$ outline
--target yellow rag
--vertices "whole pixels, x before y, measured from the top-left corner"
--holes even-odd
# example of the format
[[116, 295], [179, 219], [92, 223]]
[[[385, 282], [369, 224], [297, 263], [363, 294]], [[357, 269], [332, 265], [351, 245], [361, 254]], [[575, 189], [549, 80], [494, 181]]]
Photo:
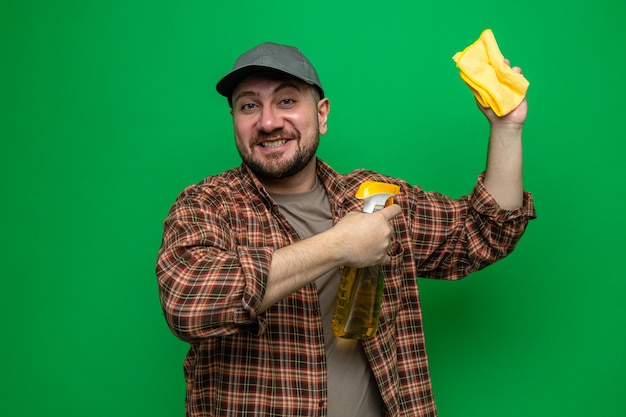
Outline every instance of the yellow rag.
[[515, 72], [504, 62], [504, 58], [498, 47], [497, 43], [491, 29], [487, 29], [482, 32], [479, 39], [462, 51], [455, 54], [453, 59], [460, 70], [460, 75], [463, 81], [469, 86], [479, 103], [484, 107], [490, 107], [499, 116], [506, 115], [516, 108], [524, 100], [529, 84], [523, 75]]

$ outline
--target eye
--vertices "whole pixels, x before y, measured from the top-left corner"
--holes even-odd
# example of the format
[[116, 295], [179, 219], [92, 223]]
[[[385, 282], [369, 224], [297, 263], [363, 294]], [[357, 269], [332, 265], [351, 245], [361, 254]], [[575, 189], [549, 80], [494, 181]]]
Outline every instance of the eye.
[[255, 103], [249, 102], [251, 103], [245, 103], [241, 105], [241, 110], [245, 112], [249, 112], [254, 110], [257, 107]]
[[280, 104], [283, 106], [287, 106], [287, 107], [291, 106], [295, 104], [295, 100], [290, 98], [288, 98], [280, 101]]

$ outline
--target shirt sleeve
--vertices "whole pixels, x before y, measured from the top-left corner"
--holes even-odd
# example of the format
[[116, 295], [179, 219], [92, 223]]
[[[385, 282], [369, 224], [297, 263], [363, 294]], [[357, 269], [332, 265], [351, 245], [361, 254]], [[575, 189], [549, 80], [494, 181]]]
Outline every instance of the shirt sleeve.
[[523, 206], [513, 210], [503, 210], [484, 186], [484, 173], [479, 176], [471, 194], [458, 199], [452, 199], [437, 193], [418, 191], [412, 223], [413, 236], [416, 250], [418, 275], [426, 278], [449, 279], [458, 279], [483, 268], [507, 256], [512, 252], [525, 231], [529, 220], [536, 218], [532, 195], [524, 191]]
[[232, 225], [235, 214], [224, 209], [224, 204], [206, 198], [206, 196], [190, 187], [181, 194], [171, 209], [164, 223], [163, 238], [157, 261], [157, 275], [161, 302], [166, 319], [171, 330], [180, 339], [191, 342], [208, 337], [225, 335], [244, 330], [258, 332], [263, 323], [256, 313], [265, 292], [265, 284], [274, 250], [272, 247], [238, 245]]

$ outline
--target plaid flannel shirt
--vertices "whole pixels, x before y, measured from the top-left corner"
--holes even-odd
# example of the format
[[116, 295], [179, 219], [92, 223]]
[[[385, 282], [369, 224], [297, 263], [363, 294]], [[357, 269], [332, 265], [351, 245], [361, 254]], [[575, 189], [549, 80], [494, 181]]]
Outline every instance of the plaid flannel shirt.
[[[317, 291], [314, 284], [307, 285], [259, 315], [257, 310], [262, 300], [273, 251], [299, 239], [259, 181], [243, 165], [189, 187], [180, 194], [165, 220], [163, 239], [157, 262], [157, 274], [161, 301], [167, 322], [175, 336], [191, 344], [184, 362], [187, 416], [326, 416], [327, 393], [325, 351]], [[353, 197], [359, 185], [366, 180], [396, 183], [402, 188], [395, 200], [403, 209], [403, 215], [392, 220], [396, 234], [391, 251], [391, 263], [383, 267], [385, 285], [378, 332], [375, 336], [362, 342], [389, 416], [436, 416], [423, 334], [417, 278], [459, 279], [508, 255], [521, 237], [529, 220], [535, 217], [531, 194], [525, 193], [523, 207], [510, 211], [500, 209], [484, 187], [480, 175], [472, 193], [457, 200], [370, 171], [358, 170], [341, 176], [319, 159], [316, 170], [328, 193], [334, 222], [350, 211], [361, 211], [363, 202]]]

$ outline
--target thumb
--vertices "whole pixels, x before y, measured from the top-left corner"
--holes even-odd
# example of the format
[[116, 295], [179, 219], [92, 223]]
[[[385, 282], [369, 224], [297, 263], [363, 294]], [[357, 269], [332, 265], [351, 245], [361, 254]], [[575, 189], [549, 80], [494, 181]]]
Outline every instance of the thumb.
[[387, 207], [386, 207], [379, 211], [388, 222], [402, 213], [402, 211], [401, 207], [397, 204], [393, 204]]

